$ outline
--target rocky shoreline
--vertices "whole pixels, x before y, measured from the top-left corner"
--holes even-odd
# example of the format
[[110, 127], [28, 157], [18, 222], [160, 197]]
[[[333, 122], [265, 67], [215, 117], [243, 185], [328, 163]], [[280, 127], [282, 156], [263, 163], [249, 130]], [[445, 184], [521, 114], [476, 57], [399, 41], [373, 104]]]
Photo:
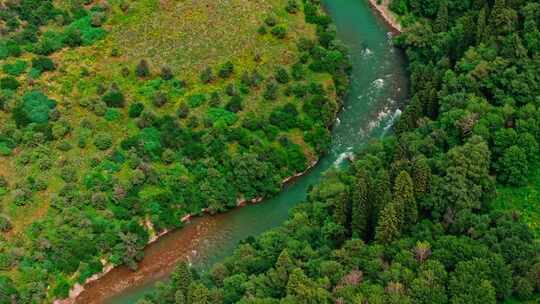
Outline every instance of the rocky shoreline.
[[399, 34], [403, 32], [403, 29], [401, 25], [389, 8], [390, 2], [392, 0], [368, 0], [370, 5], [385, 22], [392, 30], [393, 34]]

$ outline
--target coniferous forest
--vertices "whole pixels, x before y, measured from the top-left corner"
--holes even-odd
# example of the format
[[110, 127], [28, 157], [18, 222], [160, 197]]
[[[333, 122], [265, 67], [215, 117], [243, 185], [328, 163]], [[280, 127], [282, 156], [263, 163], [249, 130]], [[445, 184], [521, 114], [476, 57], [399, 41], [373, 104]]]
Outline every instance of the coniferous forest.
[[183, 263], [179, 264], [169, 283], [159, 285], [157, 291], [139, 303], [467, 303], [538, 303], [540, 287], [540, 255], [538, 223], [500, 201], [499, 194], [525, 187], [537, 172], [540, 134], [540, 2], [525, 0], [392, 0], [390, 6], [406, 29], [394, 42], [405, 51], [410, 62], [411, 100], [395, 127], [395, 134], [370, 144], [356, 155], [356, 160], [346, 169], [329, 171], [321, 182], [310, 191], [308, 200], [292, 211], [288, 222], [256, 238], [250, 238], [241, 243], [231, 257], [217, 264], [207, 273], [200, 275]]

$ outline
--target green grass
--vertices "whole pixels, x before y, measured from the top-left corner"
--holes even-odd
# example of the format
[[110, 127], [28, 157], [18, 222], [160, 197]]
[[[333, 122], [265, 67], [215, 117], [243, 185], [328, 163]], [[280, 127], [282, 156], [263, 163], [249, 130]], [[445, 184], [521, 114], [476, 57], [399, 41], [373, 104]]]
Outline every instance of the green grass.
[[[22, 207], [12, 204], [12, 193], [7, 193], [0, 198], [3, 211], [11, 218], [14, 224], [12, 235], [16, 235], [31, 223], [47, 214], [52, 194], [57, 193], [64, 183], [59, 177], [59, 169], [56, 165], [60, 159], [78, 167], [81, 179], [90, 169], [89, 158], [104, 158], [108, 152], [100, 151], [92, 144], [94, 135], [105, 132], [111, 134], [115, 145], [125, 138], [140, 132], [134, 121], [126, 114], [131, 103], [140, 102], [157, 114], [174, 114], [180, 103], [189, 103], [189, 98], [203, 93], [208, 101], [210, 93], [217, 90], [222, 92], [228, 83], [238, 83], [241, 73], [255, 69], [267, 78], [274, 74], [277, 66], [291, 66], [298, 58], [296, 43], [299, 37], [315, 38], [315, 28], [305, 23], [303, 14], [290, 15], [285, 12], [286, 0], [234, 0], [166, 1], [143, 0], [132, 2], [126, 13], [114, 4], [108, 20], [104, 26], [109, 32], [105, 38], [90, 45], [73, 49], [67, 48], [50, 55], [57, 66], [57, 71], [45, 73], [33, 82], [32, 88], [40, 90], [56, 101], [72, 130], [64, 139], [74, 148], [65, 152], [59, 151], [54, 143], [40, 147], [53, 163], [51, 169], [44, 171], [39, 168], [40, 156], [30, 147], [13, 151], [12, 156], [2, 158], [4, 165], [0, 166], [0, 173], [10, 181], [11, 188], [30, 176], [48, 180], [48, 189], [32, 194], [32, 200]], [[116, 82], [126, 97], [126, 106], [121, 109], [110, 110], [101, 118], [88, 109], [79, 105], [81, 99], [96, 99], [98, 85], [108, 86]], [[247, 113], [265, 116], [275, 108], [289, 102], [300, 102], [291, 97], [280, 97], [277, 101], [267, 102], [262, 100], [263, 86], [251, 91], [246, 98], [243, 111], [225, 119], [230, 123], [238, 124]], [[230, 79], [224, 80], [219, 79], [207, 85], [200, 83], [199, 74], [205, 67], [212, 67], [215, 75], [219, 66], [229, 60], [235, 64], [235, 73]], [[288, 33], [285, 39], [281, 40], [269, 34], [261, 35], [256, 32], [267, 16], [275, 16], [279, 24], [287, 26]], [[175, 88], [171, 82], [162, 82], [159, 78], [159, 69], [168, 64], [178, 80], [185, 80], [188, 84], [187, 88]], [[317, 157], [315, 151], [304, 142], [301, 130], [291, 130], [287, 134], [292, 141], [302, 146], [307, 157], [311, 161]], [[135, 67], [141, 59], [146, 59], [150, 64], [152, 75], [147, 79], [139, 79], [134, 74]], [[95, 127], [87, 137], [87, 146], [79, 149], [80, 125], [83, 119], [91, 122]], [[160, 109], [152, 106], [152, 96], [158, 89], [168, 94], [169, 103]], [[191, 110], [190, 114], [201, 118], [216, 115], [210, 109], [207, 101]], [[305, 81], [322, 83], [328, 86], [333, 82], [328, 74], [307, 73]], [[27, 72], [18, 77], [22, 85], [16, 94], [20, 97], [29, 89]], [[31, 62], [32, 55], [26, 53], [19, 59], [0, 60], [0, 67], [20, 61]], [[0, 111], [0, 121], [11, 121], [9, 113]], [[130, 69], [130, 77], [121, 76], [124, 68]], [[30, 157], [33, 161], [22, 165], [22, 159]], [[0, 78], [8, 74], [0, 68]], [[229, 99], [222, 94], [222, 105]], [[235, 145], [231, 144], [228, 151], [235, 151]], [[113, 50], [118, 50], [119, 56], [113, 56]], [[261, 57], [259, 63], [254, 60], [255, 56]]]
[[529, 182], [526, 186], [518, 187], [513, 187], [498, 185], [497, 188], [497, 198], [493, 204], [493, 208], [501, 210], [516, 210], [520, 212], [524, 220], [531, 228], [534, 232], [537, 238], [540, 238], [540, 162], [537, 162], [530, 170]]

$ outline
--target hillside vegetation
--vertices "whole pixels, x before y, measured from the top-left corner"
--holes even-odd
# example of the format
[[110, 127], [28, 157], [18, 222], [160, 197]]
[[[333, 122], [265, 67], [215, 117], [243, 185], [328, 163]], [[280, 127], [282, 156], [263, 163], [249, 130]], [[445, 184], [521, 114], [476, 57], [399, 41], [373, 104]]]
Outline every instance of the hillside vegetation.
[[8, 0], [0, 2], [0, 227], [0, 302], [37, 303], [67, 297], [70, 287], [101, 271], [105, 263], [124, 264], [136, 268], [151, 234], [182, 226], [181, 220], [186, 214], [217, 213], [236, 206], [240, 200], [269, 196], [279, 191], [285, 178], [303, 171], [327, 151], [330, 138], [329, 130], [340, 107], [339, 99], [346, 87], [348, 66], [345, 50], [335, 42], [329, 18], [322, 18], [314, 25], [319, 8], [313, 5], [306, 12], [301, 2], [282, 0], [158, 1]]
[[531, 227], [537, 229], [537, 168], [540, 134], [540, 2], [532, 0], [393, 0], [390, 7], [400, 16], [406, 31], [396, 39], [396, 44], [405, 50], [410, 61], [412, 98], [395, 127], [395, 135], [373, 143], [358, 153], [355, 162], [347, 169], [329, 171], [322, 182], [311, 190], [307, 201], [292, 212], [287, 223], [256, 238], [249, 238], [239, 245], [233, 256], [215, 265], [209, 273], [200, 276], [184, 263], [180, 264], [168, 283], [158, 285], [157, 291], [138, 303], [248, 303], [252, 304], [297, 303], [449, 303], [453, 304], [538, 303], [540, 288], [540, 245]]

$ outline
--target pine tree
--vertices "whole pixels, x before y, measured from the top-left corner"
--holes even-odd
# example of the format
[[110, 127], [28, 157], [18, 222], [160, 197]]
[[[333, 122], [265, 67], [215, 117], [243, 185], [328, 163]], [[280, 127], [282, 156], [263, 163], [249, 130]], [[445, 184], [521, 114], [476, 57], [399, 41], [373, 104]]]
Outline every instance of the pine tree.
[[370, 203], [369, 190], [371, 185], [367, 172], [361, 168], [357, 176], [356, 183], [356, 187], [354, 187], [352, 195], [353, 200], [352, 205], [351, 230], [352, 235], [355, 235], [365, 240], [369, 238], [371, 229], [370, 225], [371, 221], [372, 207]]
[[504, 35], [512, 32], [515, 28], [515, 24], [517, 20], [517, 15], [515, 11], [507, 8], [506, 0], [496, 0], [493, 7], [489, 18], [490, 22], [490, 28], [500, 35]]
[[400, 221], [398, 217], [398, 212], [396, 207], [394, 203], [391, 203], [382, 211], [378, 225], [376, 231], [375, 237], [377, 241], [384, 243], [390, 243], [400, 237], [401, 233], [400, 225]]
[[480, 10], [477, 22], [476, 39], [476, 43], [479, 44], [484, 41], [486, 29], [486, 10], [485, 8], [481, 10]]
[[439, 109], [439, 100], [437, 94], [437, 88], [433, 87], [427, 91], [428, 93], [427, 95], [425, 109], [426, 115], [432, 119], [436, 119], [438, 117]]
[[[376, 227], [381, 213], [384, 208], [391, 203], [390, 179], [388, 173], [385, 169], [380, 169], [377, 173], [374, 183], [372, 199], [373, 199], [372, 207], [373, 209], [372, 221], [371, 226]], [[372, 231], [372, 236], [373, 238], [374, 231]]]
[[412, 179], [406, 171], [402, 171], [398, 176], [395, 181], [394, 186], [394, 203], [398, 213], [397, 215], [400, 223], [400, 227], [404, 227], [417, 221], [418, 215], [417, 205], [414, 196], [414, 191]]
[[434, 31], [437, 32], [446, 32], [448, 29], [449, 20], [448, 11], [448, 5], [445, 1], [440, 4], [439, 9], [437, 13], [437, 15], [434, 26]]
[[172, 273], [171, 278], [172, 282], [183, 295], [187, 297], [189, 287], [193, 280], [190, 268], [188, 264], [184, 261], [181, 261], [176, 267], [175, 271]]
[[414, 187], [415, 193], [417, 197], [427, 192], [431, 178], [431, 169], [428, 162], [426, 158], [422, 156], [415, 161], [413, 167], [413, 173]]
[[337, 195], [334, 199], [333, 207], [334, 207], [333, 217], [335, 222], [343, 227], [348, 231], [350, 230], [350, 208], [348, 198], [344, 190], [341, 195]]
[[285, 289], [288, 283], [290, 275], [295, 266], [286, 249], [284, 249], [281, 253], [276, 262], [275, 268], [270, 270], [267, 275], [268, 279], [271, 281], [272, 291], [275, 295], [281, 297], [285, 296]]

